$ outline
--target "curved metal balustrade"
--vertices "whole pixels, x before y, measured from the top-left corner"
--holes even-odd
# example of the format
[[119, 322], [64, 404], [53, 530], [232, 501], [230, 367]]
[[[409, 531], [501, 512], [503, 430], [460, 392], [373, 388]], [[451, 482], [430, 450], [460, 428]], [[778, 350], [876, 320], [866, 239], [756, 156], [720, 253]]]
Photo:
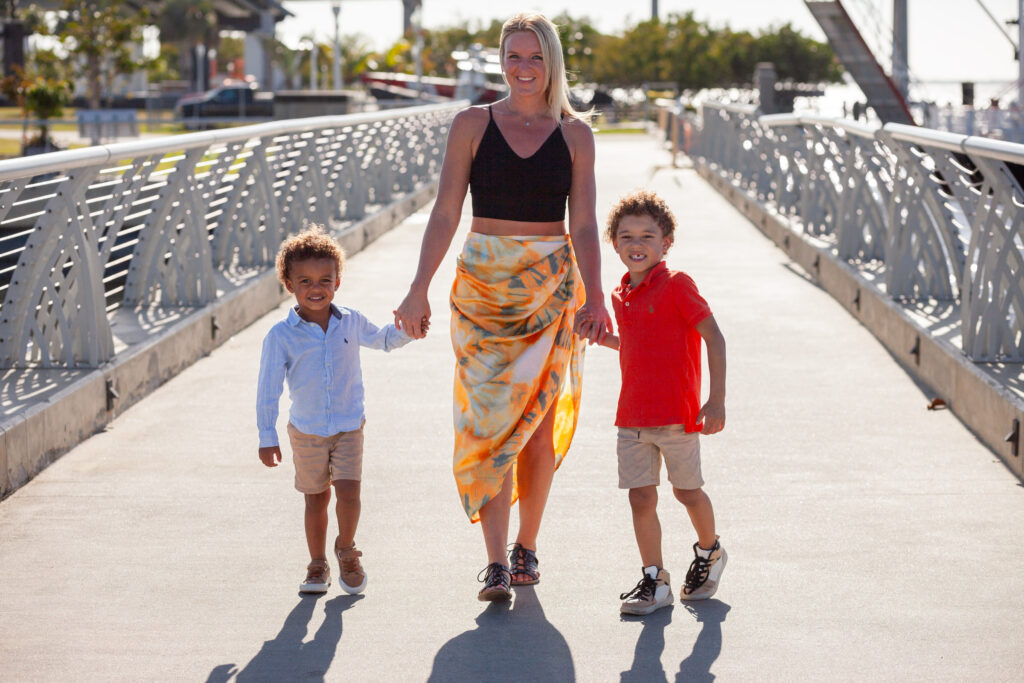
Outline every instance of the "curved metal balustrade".
[[958, 310], [963, 352], [974, 361], [1024, 362], [1024, 145], [893, 124], [877, 129], [842, 120], [786, 114], [758, 116], [755, 107], [705, 103], [692, 150], [768, 208], [787, 218], [791, 227], [820, 241], [838, 259], [851, 265], [885, 295], [903, 302], [946, 302]]
[[115, 310], [164, 311], [202, 307], [241, 281], [272, 266], [280, 240], [313, 221], [336, 231], [399, 196], [437, 178], [449, 123], [463, 103], [405, 109], [398, 112], [310, 118], [76, 150], [0, 162], [0, 367], [96, 367], [114, 357], [116, 345], [110, 322]]

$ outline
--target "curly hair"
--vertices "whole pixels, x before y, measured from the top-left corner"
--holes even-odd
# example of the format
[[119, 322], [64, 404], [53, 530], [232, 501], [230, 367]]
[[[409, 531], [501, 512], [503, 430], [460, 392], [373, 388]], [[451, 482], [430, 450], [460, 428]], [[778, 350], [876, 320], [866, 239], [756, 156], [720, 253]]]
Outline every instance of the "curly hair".
[[654, 192], [646, 190], [637, 190], [623, 197], [612, 207], [608, 219], [608, 226], [604, 237], [609, 241], [614, 243], [621, 218], [628, 216], [649, 216], [661, 230], [663, 235], [673, 242], [676, 220], [674, 215], [664, 200]]
[[338, 244], [324, 229], [321, 225], [311, 224], [303, 231], [284, 240], [280, 246], [276, 259], [276, 268], [279, 281], [284, 285], [289, 278], [292, 265], [297, 261], [311, 259], [331, 259], [335, 261], [338, 277], [340, 277], [343, 268], [345, 257], [343, 249]]

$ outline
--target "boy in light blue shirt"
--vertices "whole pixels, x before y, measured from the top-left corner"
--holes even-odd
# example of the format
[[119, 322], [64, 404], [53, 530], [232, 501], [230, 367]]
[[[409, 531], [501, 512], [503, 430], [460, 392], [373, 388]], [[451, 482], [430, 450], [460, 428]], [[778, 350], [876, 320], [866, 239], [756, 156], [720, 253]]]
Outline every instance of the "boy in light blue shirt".
[[364, 397], [358, 347], [363, 346], [389, 351], [407, 344], [412, 338], [390, 323], [380, 329], [355, 310], [337, 306], [331, 303], [339, 286], [344, 257], [340, 246], [316, 225], [282, 242], [276, 260], [277, 276], [297, 300], [286, 319], [274, 325], [263, 340], [257, 391], [257, 423], [259, 431], [259, 458], [268, 467], [276, 467], [282, 458], [276, 427], [280, 395], [287, 380], [291, 402], [288, 429], [295, 467], [295, 487], [305, 495], [305, 533], [311, 560], [299, 592], [324, 593], [331, 583], [330, 566], [325, 556], [331, 484], [337, 495], [336, 512], [339, 530], [333, 553], [339, 561], [341, 588], [352, 595], [364, 591], [367, 581], [354, 540], [359, 517], [364, 413]]

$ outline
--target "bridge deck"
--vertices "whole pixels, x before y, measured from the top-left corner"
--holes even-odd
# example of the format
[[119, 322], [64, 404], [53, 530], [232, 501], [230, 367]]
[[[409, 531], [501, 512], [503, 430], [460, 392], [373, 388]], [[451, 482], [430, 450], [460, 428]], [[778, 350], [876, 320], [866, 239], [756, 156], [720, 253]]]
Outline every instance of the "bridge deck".
[[[582, 416], [574, 446], [554, 485], [539, 550], [543, 580], [537, 587], [519, 590], [511, 608], [484, 607], [475, 600], [475, 574], [484, 564], [480, 534], [461, 514], [450, 473], [450, 354], [446, 298], [456, 248], [452, 249], [431, 291], [435, 325], [429, 338], [389, 355], [363, 352], [368, 414], [361, 545], [370, 580], [365, 596], [348, 598], [335, 587], [321, 600], [296, 596], [306, 560], [300, 495], [292, 489], [290, 466], [268, 471], [257, 461], [253, 406], [260, 339], [286, 309], [279, 308], [145, 399], [0, 504], [0, 653], [5, 679], [16, 681], [89, 680], [416, 680], [529, 679], [570, 681], [697, 679], [1009, 679], [1019, 677], [1019, 650], [1012, 629], [1024, 611], [1024, 493], [1017, 479], [948, 412], [925, 410], [929, 398], [869, 334], [691, 170], [653, 167], [667, 158], [648, 137], [599, 136], [599, 216], [620, 193], [644, 184], [666, 195], [682, 224], [668, 263], [691, 272], [711, 303], [729, 344], [728, 423], [725, 432], [705, 440], [704, 473], [730, 560], [718, 597], [702, 605], [673, 607], [641, 620], [619, 619], [617, 596], [636, 582], [639, 567], [625, 494], [616, 489], [613, 416], [618, 386], [617, 358], [605, 348], [588, 350]], [[383, 323], [401, 298], [413, 271], [426, 209], [349, 260], [339, 298]], [[661, 507], [666, 561], [679, 589], [694, 538], [684, 512], [664, 489]], [[604, 250], [605, 289], [609, 291], [623, 270], [609, 247]]]

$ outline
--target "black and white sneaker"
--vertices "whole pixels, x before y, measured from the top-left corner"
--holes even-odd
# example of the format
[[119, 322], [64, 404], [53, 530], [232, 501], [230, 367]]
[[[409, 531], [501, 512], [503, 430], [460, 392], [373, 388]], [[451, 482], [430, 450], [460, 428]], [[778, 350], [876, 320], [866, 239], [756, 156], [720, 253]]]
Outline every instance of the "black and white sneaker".
[[714, 595], [720, 583], [720, 578], [727, 561], [727, 554], [717, 539], [715, 545], [709, 550], [701, 548], [696, 542], [693, 546], [695, 557], [687, 573], [686, 580], [680, 595], [681, 600], [691, 601], [708, 599]]
[[632, 590], [620, 595], [621, 605], [620, 612], [624, 614], [641, 615], [647, 615], [662, 607], [671, 605], [673, 601], [669, 572], [653, 565], [644, 569], [642, 578]]

